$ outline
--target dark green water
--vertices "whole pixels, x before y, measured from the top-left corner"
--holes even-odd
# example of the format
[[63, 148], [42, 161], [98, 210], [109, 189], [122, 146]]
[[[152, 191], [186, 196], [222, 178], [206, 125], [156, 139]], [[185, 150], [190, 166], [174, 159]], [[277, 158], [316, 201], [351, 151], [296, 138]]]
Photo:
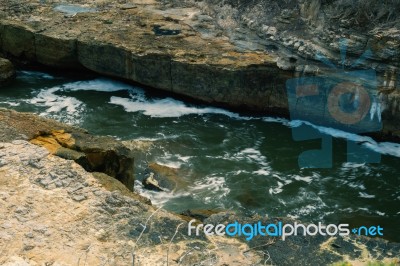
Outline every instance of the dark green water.
[[[0, 106], [17, 110], [33, 112], [85, 128], [94, 134], [115, 136], [123, 140], [138, 139], [155, 141], [148, 152], [138, 155], [136, 168], [137, 184], [135, 189], [149, 196], [155, 205], [163, 205], [165, 209], [179, 212], [189, 209], [230, 209], [249, 214], [295, 217], [305, 222], [348, 223], [355, 227], [362, 225], [381, 225], [384, 229], [385, 238], [400, 242], [400, 176], [400, 145], [390, 143], [371, 143], [370, 148], [382, 153], [382, 161], [378, 164], [358, 164], [346, 162], [346, 138], [358, 142], [369, 139], [330, 129], [318, 129], [335, 136], [333, 143], [334, 166], [330, 169], [300, 169], [297, 162], [298, 155], [304, 151], [319, 148], [320, 141], [295, 142], [292, 138], [292, 128], [300, 124], [282, 119], [263, 117], [247, 117], [224, 110], [205, 106], [196, 106], [169, 98], [151, 95], [139, 88], [112, 80], [97, 78], [82, 80], [75, 78], [55, 76], [37, 72], [19, 72], [17, 80], [0, 91]], [[144, 191], [139, 181], [144, 177], [146, 162], [153, 162], [177, 168], [180, 175], [191, 184], [173, 193]]]

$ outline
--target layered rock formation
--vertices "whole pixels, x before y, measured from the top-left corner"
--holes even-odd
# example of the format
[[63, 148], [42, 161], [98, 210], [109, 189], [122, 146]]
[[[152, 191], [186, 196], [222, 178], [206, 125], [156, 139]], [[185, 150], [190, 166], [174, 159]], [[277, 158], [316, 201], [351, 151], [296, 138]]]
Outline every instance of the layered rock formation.
[[0, 108], [0, 125], [2, 129], [0, 132], [0, 141], [9, 141], [17, 139], [23, 139], [29, 141], [34, 144], [45, 147], [51, 153], [65, 159], [73, 160], [79, 164], [86, 170], [92, 172], [101, 172], [116, 178], [124, 184], [128, 188], [132, 191], [134, 183], [134, 159], [129, 149], [121, 143], [110, 137], [97, 137], [89, 134], [84, 130], [70, 126], [48, 119], [43, 118], [30, 114], [23, 114]]
[[[226, 262], [238, 265], [253, 265], [263, 259], [255, 252], [244, 253], [250, 248], [245, 244], [233, 239], [217, 239], [213, 244], [203, 238], [189, 238], [186, 233], [183, 220], [176, 216], [155, 208], [139, 199], [137, 195], [123, 189], [108, 189], [112, 187], [119, 187], [117, 180], [99, 181], [98, 176], [86, 172], [77, 163], [49, 155], [47, 150], [24, 141], [14, 141], [10, 143], [0, 143], [0, 202], [2, 206], [0, 213], [0, 265], [7, 265], [154, 265], [166, 265], [168, 260], [170, 265], [192, 265], [208, 259], [215, 265], [222, 265]], [[212, 250], [218, 244], [229, 249]]]
[[[135, 81], [148, 86], [186, 96], [209, 103], [249, 111], [289, 116], [286, 80], [306, 75], [316, 75], [338, 73], [333, 64], [340, 70], [342, 66], [351, 67], [361, 55], [363, 60], [359, 60], [357, 69], [375, 69], [378, 73], [377, 88], [391, 94], [386, 98], [382, 96], [382, 104], [387, 107], [383, 113], [384, 127], [383, 132], [387, 135], [398, 136], [399, 126], [390, 117], [399, 117], [399, 108], [391, 99], [396, 98], [399, 60], [399, 34], [397, 17], [393, 15], [398, 6], [395, 2], [379, 6], [367, 1], [365, 5], [358, 1], [278, 1], [194, 1], [188, 0], [164, 1], [148, 0], [94, 1], [89, 4], [75, 4], [70, 1], [27, 1], [22, 4], [18, 2], [2, 0], [0, 10], [0, 49], [4, 55], [23, 61], [34, 62], [53, 67], [78, 69], [85, 68], [103, 74]], [[347, 59], [343, 61], [341, 53], [341, 43], [346, 45]]]
[[[186, 219], [150, 205], [148, 200], [130, 191], [119, 181], [103, 173], [89, 173], [72, 160], [67, 160], [51, 154], [49, 150], [20, 139], [27, 139], [42, 126], [45, 132], [51, 124], [61, 126], [61, 124], [51, 120], [47, 120], [31, 115], [2, 110], [0, 122], [0, 203], [0, 265], [16, 265], [188, 265], [266, 265], [267, 263], [281, 265], [312, 265], [317, 264], [326, 265], [341, 261], [353, 262], [358, 265], [376, 260], [396, 264], [400, 253], [400, 244], [392, 243], [383, 240], [360, 237], [308, 237], [298, 236], [282, 241], [278, 238], [256, 236], [251, 242], [246, 242], [243, 236], [238, 238], [220, 237], [188, 236]], [[293, 223], [294, 221], [286, 218], [274, 219], [259, 216], [249, 217], [242, 217], [230, 212], [215, 213], [188, 213], [206, 221], [203, 222], [215, 224], [237, 221], [246, 223], [283, 221]], [[79, 131], [64, 124], [63, 130], [68, 131]], [[152, 169], [162, 170], [152, 164]], [[61, 135], [53, 132], [53, 137]], [[96, 141], [104, 141], [101, 137]]]

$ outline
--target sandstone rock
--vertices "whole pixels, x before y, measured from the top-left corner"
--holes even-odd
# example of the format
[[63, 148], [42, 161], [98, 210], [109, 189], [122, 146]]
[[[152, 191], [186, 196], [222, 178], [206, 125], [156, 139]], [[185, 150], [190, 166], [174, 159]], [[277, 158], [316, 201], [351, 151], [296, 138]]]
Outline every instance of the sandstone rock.
[[182, 177], [180, 177], [180, 170], [155, 163], [148, 164], [149, 172], [148, 176], [143, 180], [143, 185], [147, 188], [152, 190], [161, 191], [168, 191], [172, 192], [186, 188], [190, 183]]
[[[35, 23], [28, 22], [23, 16], [17, 16], [12, 20], [1, 21], [0, 32], [3, 39], [2, 51], [8, 55], [54, 67], [65, 68], [80, 68], [81, 66], [99, 73], [128, 79], [149, 86], [170, 91], [208, 102], [239, 108], [245, 107], [251, 110], [260, 111], [269, 109], [277, 111], [284, 107], [284, 102], [277, 106], [269, 106], [266, 99], [277, 86], [271, 84], [278, 82], [276, 72], [281, 71], [274, 66], [274, 59], [272, 55], [252, 51], [232, 52], [236, 50], [215, 26], [212, 17], [200, 14], [198, 23], [208, 28], [193, 27], [193, 20], [184, 14], [189, 11], [201, 13], [199, 9], [178, 8], [170, 12], [162, 8], [153, 2], [147, 4], [147, 12], [142, 12], [142, 8], [121, 8], [120, 5], [105, 1], [109, 7], [105, 12], [89, 13], [78, 13], [74, 16], [65, 17], [52, 6], [43, 2], [40, 7], [32, 5], [32, 16], [36, 17]], [[154, 30], [157, 25], [164, 30], [178, 30], [179, 34], [172, 35], [158, 34]], [[86, 7], [101, 10], [103, 6], [94, 4]], [[215, 38], [204, 39], [200, 36], [214, 36]], [[271, 27], [269, 33], [274, 34], [275, 29]], [[267, 79], [272, 76], [276, 77], [272, 81]], [[103, 21], [113, 21], [105, 25]], [[143, 21], [149, 22], [144, 26]]]
[[33, 143], [45, 147], [53, 154], [58, 155], [64, 158], [69, 158], [73, 159], [88, 171], [93, 172], [102, 172], [118, 179], [131, 190], [133, 190], [134, 180], [134, 159], [127, 148], [113, 139], [108, 137], [96, 137], [88, 134], [77, 132], [66, 133], [62, 130], [52, 130], [50, 134], [46, 133], [38, 136], [30, 141]]
[[[272, 0], [264, 1], [226, 1], [221, 6], [214, 0], [191, 1], [187, 0], [163, 1], [135, 1], [131, 3], [117, 3], [107, 0], [103, 0], [79, 5], [84, 11], [66, 15], [55, 8], [56, 4], [77, 7], [76, 2], [41, 2], [29, 1], [22, 5], [13, 1], [4, 1], [4, 19], [0, 20], [1, 51], [6, 55], [23, 61], [36, 62], [53, 67], [78, 69], [82, 67], [103, 74], [125, 79], [220, 106], [288, 117], [289, 113], [285, 84], [287, 80], [300, 75], [298, 66], [307, 65], [323, 74], [329, 72], [330, 67], [317, 60], [317, 54], [322, 54], [335, 65], [341, 64], [342, 58], [341, 51], [346, 50], [346, 68], [359, 61], [359, 68], [377, 70], [378, 81], [382, 80], [385, 70], [400, 66], [400, 34], [398, 20], [394, 15], [400, 4], [394, 2], [377, 5], [371, 2], [367, 11], [360, 1], [348, 6], [344, 1], [303, 1], [297, 2]], [[371, 51], [370, 59], [357, 61], [367, 50]], [[293, 64], [281, 58], [297, 58]], [[347, 40], [346, 49], [341, 46], [343, 38]], [[391, 120], [384, 118], [390, 128]], [[365, 20], [365, 14], [370, 18]]]
[[26, 25], [22, 24], [21, 25], [10, 20], [7, 24], [2, 24], [2, 31], [0, 35], [2, 36], [2, 48], [6, 55], [14, 56], [23, 60], [28, 60], [35, 61], [36, 57], [35, 48], [35, 40], [34, 33], [33, 29]]
[[45, 34], [35, 34], [36, 59], [38, 63], [40, 63], [49, 66], [61, 68], [68, 68], [79, 69], [81, 66], [78, 61], [77, 46], [76, 40], [74, 37], [62, 35], [52, 35], [48, 30]]
[[146, 204], [151, 205], [151, 201], [147, 198], [135, 193], [134, 193], [128, 189], [125, 185], [118, 180], [103, 173], [94, 172], [93, 175], [104, 188], [109, 191], [114, 192], [112, 191], [117, 191], [121, 193], [122, 195], [130, 197]]
[[142, 181], [143, 185], [146, 189], [158, 191], [164, 191], [164, 189], [160, 186], [158, 182], [154, 177], [154, 173], [151, 173]]
[[145, 153], [153, 146], [153, 142], [155, 141], [147, 140], [130, 140], [121, 142], [128, 148], [133, 151], [138, 151], [144, 153]]
[[14, 77], [15, 76], [15, 72], [13, 64], [8, 60], [6, 59], [0, 58], [0, 86], [7, 81], [8, 81]]
[[[0, 211], [0, 226], [8, 234], [0, 233], [0, 238], [3, 245], [0, 260], [0, 265], [78, 265], [84, 262], [88, 265], [100, 265], [111, 261], [113, 265], [131, 265], [133, 258], [134, 264], [151, 265], [164, 265], [169, 249], [169, 264], [187, 266], [202, 262], [206, 257], [186, 256], [195, 249], [200, 254], [208, 254], [210, 242], [202, 236], [194, 238], [186, 235], [186, 224], [182, 219], [163, 210], [158, 210], [129, 195], [134, 194], [121, 187], [111, 192], [101, 185], [99, 181], [77, 164], [51, 155], [43, 148], [24, 141], [14, 141], [14, 143], [1, 143], [2, 158], [6, 161], [8, 167], [0, 167], [0, 203], [3, 207]], [[236, 240], [218, 239], [219, 243], [228, 249], [224, 251], [210, 251], [216, 257], [233, 257], [243, 265], [250, 261], [254, 264], [262, 259], [256, 252], [248, 253], [249, 246]], [[37, 180], [51, 174], [53, 179], [67, 181], [62, 187], [42, 186]], [[46, 166], [40, 170], [29, 165], [28, 160], [39, 160]], [[228, 258], [218, 265], [233, 260]]]
[[121, 143], [110, 137], [98, 137], [88, 134], [84, 130], [63, 124], [50, 119], [41, 118], [35, 115], [0, 109], [0, 141], [10, 141], [21, 138], [21, 134], [26, 139], [37, 145], [43, 146], [51, 153], [59, 156], [63, 158], [74, 160], [88, 171], [93, 172], [102, 172], [116, 178], [122, 182], [128, 189], [133, 190], [134, 180], [134, 158], [130, 150]]

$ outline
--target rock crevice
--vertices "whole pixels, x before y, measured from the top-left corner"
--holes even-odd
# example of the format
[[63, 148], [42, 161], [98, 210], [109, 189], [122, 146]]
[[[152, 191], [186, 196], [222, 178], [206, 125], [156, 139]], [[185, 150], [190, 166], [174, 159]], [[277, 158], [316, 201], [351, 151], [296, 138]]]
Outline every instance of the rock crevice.
[[96, 136], [91, 135], [81, 129], [63, 124], [50, 119], [41, 118], [31, 114], [17, 112], [4, 109], [0, 109], [0, 141], [9, 141], [15, 139], [23, 139], [28, 140], [32, 143], [46, 148], [50, 153], [66, 159], [73, 160], [79, 164], [86, 170], [90, 172], [102, 172], [117, 179], [123, 183], [129, 190], [133, 191], [134, 181], [134, 157], [130, 150], [121, 143], [110, 137]]

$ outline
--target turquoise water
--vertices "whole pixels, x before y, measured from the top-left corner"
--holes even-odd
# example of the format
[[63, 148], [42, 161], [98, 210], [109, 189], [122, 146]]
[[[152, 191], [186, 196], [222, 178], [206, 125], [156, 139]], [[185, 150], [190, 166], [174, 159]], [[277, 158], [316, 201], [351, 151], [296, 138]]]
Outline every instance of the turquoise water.
[[[342, 223], [346, 222], [355, 227], [362, 225], [381, 225], [384, 229], [385, 238], [400, 242], [399, 220], [400, 216], [400, 145], [391, 143], [377, 143], [367, 138], [327, 128], [312, 127], [334, 137], [333, 146], [334, 166], [330, 169], [300, 169], [297, 162], [298, 155], [304, 151], [319, 148], [320, 141], [297, 142], [292, 139], [291, 130], [303, 122], [269, 117], [251, 117], [212, 107], [189, 104], [172, 98], [148, 93], [140, 88], [122, 82], [96, 77], [81, 78], [52, 75], [38, 72], [20, 71], [16, 81], [0, 89], [0, 107], [32, 112], [85, 128], [95, 134], [114, 136], [123, 140], [139, 139], [154, 142], [149, 150], [136, 156], [136, 176], [138, 180], [135, 189], [151, 198], [153, 203], [171, 211], [181, 212], [188, 209], [204, 209], [233, 210], [248, 214], [293, 217], [308, 222]], [[178, 169], [178, 174], [189, 184], [173, 192], [153, 192], [144, 190], [141, 185], [148, 162], [154, 162]], [[358, 164], [346, 162], [346, 141], [349, 139], [355, 142], [369, 141], [368, 148], [382, 154], [382, 161], [378, 164]]]

